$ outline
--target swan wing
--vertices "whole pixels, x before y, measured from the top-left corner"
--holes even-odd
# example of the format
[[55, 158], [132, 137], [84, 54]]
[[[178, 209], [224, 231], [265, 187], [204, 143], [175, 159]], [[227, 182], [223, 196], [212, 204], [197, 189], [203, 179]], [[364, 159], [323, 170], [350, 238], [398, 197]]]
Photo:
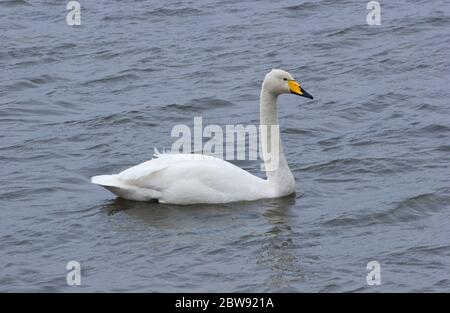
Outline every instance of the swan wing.
[[153, 159], [130, 168], [118, 174], [117, 179], [124, 185], [142, 189], [147, 189], [158, 192], [160, 202], [183, 203], [200, 203], [227, 202], [245, 200], [252, 200], [264, 197], [267, 181], [260, 178], [224, 160], [210, 156], [198, 154], [159, 154]]
[[200, 167], [209, 165], [215, 166], [220, 168], [225, 167], [229, 168], [234, 165], [230, 163], [214, 157], [200, 154], [155, 154], [153, 159], [150, 160], [129, 168], [118, 174], [118, 178], [125, 183], [138, 185], [143, 183], [145, 188], [145, 183], [155, 177], [158, 172], [171, 167], [178, 166], [194, 168], [200, 166]]

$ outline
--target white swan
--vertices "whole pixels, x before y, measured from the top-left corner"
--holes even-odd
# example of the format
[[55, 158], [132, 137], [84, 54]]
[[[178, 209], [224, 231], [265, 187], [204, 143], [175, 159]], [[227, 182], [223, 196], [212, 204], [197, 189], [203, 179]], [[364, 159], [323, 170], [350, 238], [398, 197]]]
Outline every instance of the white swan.
[[[265, 162], [267, 179], [262, 179], [224, 160], [210, 156], [198, 154], [163, 154], [155, 155], [155, 158], [125, 170], [119, 174], [95, 176], [91, 178], [91, 182], [102, 186], [118, 196], [125, 199], [141, 201], [157, 200], [162, 203], [185, 204], [208, 203], [223, 203], [239, 201], [248, 201], [266, 198], [274, 198], [289, 195], [295, 191], [295, 181], [286, 161], [280, 140], [278, 127], [276, 127], [276, 136], [279, 146], [278, 166], [271, 170]], [[262, 87], [260, 98], [260, 125], [278, 125], [277, 110], [277, 98], [280, 94], [291, 93], [313, 99], [311, 95], [304, 90], [300, 86], [288, 72], [281, 70], [275, 69], [266, 74]], [[273, 133], [269, 131], [262, 137], [263, 157], [267, 161], [267, 146]]]

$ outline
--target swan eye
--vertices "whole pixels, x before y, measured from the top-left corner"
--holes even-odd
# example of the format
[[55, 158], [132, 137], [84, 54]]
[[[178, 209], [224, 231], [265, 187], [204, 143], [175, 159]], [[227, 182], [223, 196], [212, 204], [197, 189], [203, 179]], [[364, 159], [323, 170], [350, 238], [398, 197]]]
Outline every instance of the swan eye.
[[284, 81], [287, 81], [287, 78], [283, 78]]

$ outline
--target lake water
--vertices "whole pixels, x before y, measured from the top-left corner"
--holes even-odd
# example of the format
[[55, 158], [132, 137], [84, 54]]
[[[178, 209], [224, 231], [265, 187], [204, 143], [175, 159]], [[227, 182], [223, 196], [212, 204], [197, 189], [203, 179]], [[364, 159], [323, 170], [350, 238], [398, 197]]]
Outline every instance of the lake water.
[[[441, 1], [381, 1], [381, 26], [366, 25], [366, 1], [264, 1], [81, 1], [81, 26], [66, 25], [66, 1], [0, 0], [0, 291], [148, 291], [237, 292], [450, 291], [450, 115], [449, 96], [450, 6]], [[280, 123], [285, 150], [297, 183], [297, 194], [291, 197], [223, 205], [178, 206], [120, 200], [88, 180], [93, 175], [114, 173], [151, 158], [154, 147], [171, 147], [171, 129], [177, 124], [193, 125], [194, 116], [203, 116], [203, 124], [257, 124], [259, 119], [259, 95], [262, 78], [272, 68], [288, 69], [316, 99], [282, 96], [279, 101]], [[81, 263], [81, 288], [66, 285], [66, 264], [73, 259]], [[381, 266], [381, 286], [367, 286], [367, 262], [378, 261]], [[234, 163], [262, 177], [258, 161], [240, 161]]]

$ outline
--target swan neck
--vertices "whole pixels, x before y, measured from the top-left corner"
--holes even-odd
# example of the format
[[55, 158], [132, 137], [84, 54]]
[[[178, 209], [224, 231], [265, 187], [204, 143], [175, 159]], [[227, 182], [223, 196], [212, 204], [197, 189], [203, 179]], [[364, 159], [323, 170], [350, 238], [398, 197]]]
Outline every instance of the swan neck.
[[278, 125], [277, 102], [278, 96], [266, 91], [264, 87], [262, 89], [260, 103], [260, 121], [261, 125]]
[[[264, 161], [266, 173], [268, 180], [277, 192], [281, 195], [292, 193], [295, 188], [295, 182], [285, 157], [281, 140], [278, 120], [277, 105], [277, 101], [278, 95], [272, 93], [266, 90], [263, 85], [261, 92], [260, 103], [260, 111], [261, 137], [261, 142], [262, 154]], [[275, 150], [271, 149], [273, 143]]]

